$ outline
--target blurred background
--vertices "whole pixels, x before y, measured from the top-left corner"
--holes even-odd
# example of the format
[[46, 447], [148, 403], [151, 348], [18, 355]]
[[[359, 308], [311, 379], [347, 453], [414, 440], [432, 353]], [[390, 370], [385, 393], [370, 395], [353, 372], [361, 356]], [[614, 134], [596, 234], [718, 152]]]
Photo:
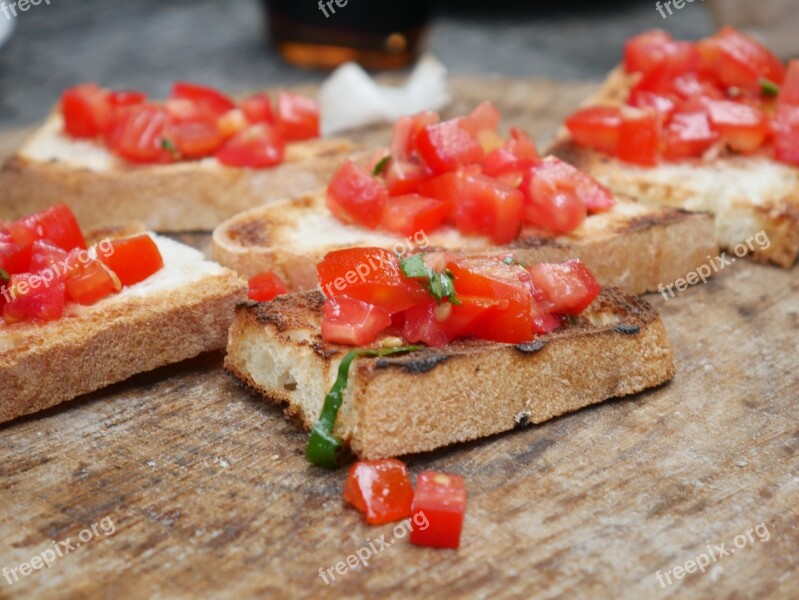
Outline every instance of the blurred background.
[[[11, 17], [10, 4], [32, 0], [0, 0], [0, 57], [0, 130], [32, 123], [44, 117], [65, 87], [90, 80], [113, 88], [141, 88], [157, 97], [167, 94], [173, 80], [189, 80], [213, 85], [233, 93], [269, 86], [322, 81], [326, 75], [325, 70], [301, 68], [288, 63], [275, 48], [275, 41], [283, 42], [284, 53], [293, 47], [292, 60], [306, 62], [323, 57], [327, 63], [339, 57], [302, 43], [291, 45], [294, 38], [304, 41], [327, 28], [337, 35], [354, 27], [364, 36], [357, 43], [374, 44], [374, 34], [395, 54], [412, 55], [418, 37], [419, 46], [439, 57], [454, 74], [501, 74], [513, 77], [532, 77], [599, 81], [620, 59], [624, 41], [633, 34], [654, 27], [664, 28], [676, 37], [692, 39], [712, 33], [718, 21], [747, 20], [761, 37], [775, 31], [785, 11], [793, 15], [795, 0], [773, 0], [755, 3], [750, 0], [681, 0], [685, 6], [669, 15], [657, 8], [655, 0], [565, 0], [548, 2], [399, 0], [378, 3], [373, 0], [336, 0], [322, 11], [315, 0], [42, 0]], [[363, 54], [369, 64], [398, 66], [404, 59], [381, 56]], [[404, 26], [409, 34], [391, 37], [384, 29], [387, 22]], [[770, 2], [784, 7], [768, 9]], [[796, 39], [791, 28], [787, 39]], [[336, 14], [323, 15], [335, 8]]]

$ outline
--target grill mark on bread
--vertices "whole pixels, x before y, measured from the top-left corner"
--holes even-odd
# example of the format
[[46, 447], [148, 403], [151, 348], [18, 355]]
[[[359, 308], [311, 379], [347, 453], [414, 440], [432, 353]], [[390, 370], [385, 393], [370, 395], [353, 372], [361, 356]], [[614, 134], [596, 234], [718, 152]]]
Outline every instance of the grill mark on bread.
[[432, 370], [438, 365], [448, 360], [450, 356], [443, 354], [433, 354], [419, 358], [417, 353], [413, 353], [408, 355], [389, 358], [379, 358], [375, 364], [376, 368], [381, 369], [394, 367], [398, 367], [411, 374], [421, 374], [426, 373]]
[[527, 354], [531, 354], [536, 353], [542, 349], [543, 349], [546, 344], [547, 343], [543, 340], [538, 339], [533, 341], [521, 344], [516, 344], [515, 349], [522, 353]]

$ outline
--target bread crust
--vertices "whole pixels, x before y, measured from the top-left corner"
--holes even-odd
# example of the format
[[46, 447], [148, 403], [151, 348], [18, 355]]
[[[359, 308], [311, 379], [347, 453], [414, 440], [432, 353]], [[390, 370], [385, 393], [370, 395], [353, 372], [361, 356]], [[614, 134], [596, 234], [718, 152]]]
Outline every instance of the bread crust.
[[[723, 249], [732, 251], [734, 246], [744, 240], [739, 232], [744, 228], [750, 236], [764, 230], [771, 243], [767, 248], [756, 248], [752, 255], [755, 260], [776, 264], [784, 268], [791, 268], [799, 254], [799, 169], [778, 163], [766, 155], [743, 156], [729, 155], [714, 160], [692, 159], [676, 163], [699, 175], [704, 174], [710, 180], [722, 180], [729, 176], [747, 177], [766, 167], [779, 169], [779, 176], [787, 181], [784, 185], [775, 185], [768, 196], [754, 197], [744, 190], [732, 190], [730, 198], [724, 198], [726, 205], [722, 210], [715, 210], [718, 237]], [[546, 151], [591, 174], [615, 192], [649, 204], [694, 210], [699, 206], [709, 211], [720, 198], [706, 198], [708, 192], [689, 179], [676, 176], [665, 181], [655, 175], [660, 167], [649, 169], [626, 164], [609, 155], [576, 144], [564, 126]], [[630, 89], [637, 79], [637, 75], [628, 75], [621, 66], [612, 71], [596, 94], [586, 100], [582, 106], [605, 106], [618, 107], [625, 103]]]
[[[668, 381], [674, 374], [673, 354], [660, 318], [644, 300], [623, 295], [619, 290], [606, 289], [576, 324], [519, 346], [463, 340], [443, 349], [428, 348], [406, 355], [383, 358], [359, 358], [353, 364], [334, 432], [361, 458], [374, 459], [426, 451], [499, 433], [529, 423], [538, 423], [607, 399], [629, 395]], [[338, 364], [348, 348], [323, 342], [318, 332], [323, 295], [314, 291], [291, 294], [266, 304], [247, 303], [239, 306], [230, 333], [225, 367], [236, 379], [271, 402], [285, 406], [287, 412], [308, 430], [318, 417], [324, 396], [335, 377]]]

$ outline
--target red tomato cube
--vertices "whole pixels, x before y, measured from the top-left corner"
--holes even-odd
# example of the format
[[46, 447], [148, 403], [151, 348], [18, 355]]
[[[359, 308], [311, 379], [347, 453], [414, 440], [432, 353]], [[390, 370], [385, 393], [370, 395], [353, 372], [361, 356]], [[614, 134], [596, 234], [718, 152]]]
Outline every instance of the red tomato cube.
[[448, 216], [449, 212], [449, 206], [441, 200], [424, 197], [418, 194], [409, 194], [390, 198], [385, 206], [381, 222], [381, 228], [400, 235], [409, 236], [419, 232], [431, 232], [441, 226]]
[[572, 114], [566, 121], [566, 125], [575, 141], [579, 144], [614, 155], [618, 147], [622, 119], [618, 108], [596, 106], [581, 109]]
[[328, 207], [333, 214], [345, 222], [354, 222], [370, 229], [376, 229], [380, 224], [384, 210], [388, 200], [388, 194], [384, 185], [374, 177], [364, 168], [349, 160], [336, 173], [328, 186], [326, 199]]
[[664, 131], [664, 157], [670, 160], [676, 160], [701, 156], [704, 152], [720, 139], [719, 133], [711, 128], [707, 112], [679, 112], [674, 114], [669, 124]]
[[417, 135], [415, 141], [416, 148], [424, 162], [437, 174], [441, 174], [459, 169], [461, 167], [478, 163], [482, 160], [484, 152], [480, 143], [463, 125], [459, 119], [455, 119], [424, 127]]
[[105, 129], [112, 110], [109, 100], [109, 92], [95, 84], [88, 83], [71, 88], [63, 92], [61, 100], [61, 110], [64, 121], [64, 127], [67, 134], [77, 138], [94, 138], [102, 134]]
[[[411, 509], [415, 525], [410, 535], [410, 542], [416, 545], [438, 548], [459, 548], [461, 533], [466, 506], [466, 495], [465, 483], [462, 477], [456, 475], [427, 471], [419, 475]], [[416, 523], [418, 515], [423, 517], [422, 522], [428, 524], [424, 528]]]
[[159, 248], [153, 239], [147, 233], [136, 236], [114, 240], [107, 243], [98, 245], [97, 250], [98, 258], [116, 274], [123, 286], [133, 285], [146, 279], [163, 268], [164, 264]]
[[283, 91], [278, 94], [276, 122], [278, 130], [286, 141], [300, 141], [320, 137], [320, 114], [317, 102], [312, 98]]
[[324, 341], [354, 346], [364, 346], [373, 342], [380, 333], [392, 324], [392, 319], [388, 312], [377, 306], [346, 296], [339, 296], [328, 298], [323, 307], [323, 317], [321, 325], [321, 334]]
[[63, 204], [58, 204], [46, 209], [8, 224], [14, 242], [25, 245], [31, 244], [36, 240], [45, 239], [65, 250], [69, 251], [75, 248], [86, 248], [85, 240], [75, 217], [70, 208]]
[[620, 129], [617, 156], [622, 161], [645, 166], [657, 166], [660, 152], [661, 117], [653, 110], [643, 110], [626, 107], [622, 111], [622, 121]]
[[541, 292], [544, 298], [543, 307], [551, 313], [571, 315], [579, 315], [589, 306], [600, 292], [601, 287], [587, 267], [578, 259], [573, 259], [563, 263], [540, 263], [529, 266], [528, 270], [531, 275], [533, 284], [537, 290]]
[[287, 293], [288, 289], [285, 283], [279, 276], [272, 272], [268, 271], [256, 275], [248, 280], [248, 299], [259, 302], [268, 302], [280, 295]]
[[3, 308], [3, 317], [6, 323], [10, 324], [28, 321], [52, 321], [61, 318], [65, 303], [65, 285], [59, 278], [46, 283], [39, 275], [28, 273], [12, 275], [3, 295], [6, 302]]
[[401, 461], [394, 459], [385, 459], [372, 461], [360, 461], [353, 464], [349, 471], [343, 494], [344, 500], [363, 513], [366, 523], [373, 525], [379, 525], [397, 521], [410, 516], [414, 492], [407, 468]]
[[237, 134], [223, 145], [216, 155], [217, 160], [224, 165], [233, 167], [256, 168], [265, 168], [283, 163], [285, 152], [285, 143], [283, 138], [275, 127], [267, 123], [259, 123], [248, 127]]

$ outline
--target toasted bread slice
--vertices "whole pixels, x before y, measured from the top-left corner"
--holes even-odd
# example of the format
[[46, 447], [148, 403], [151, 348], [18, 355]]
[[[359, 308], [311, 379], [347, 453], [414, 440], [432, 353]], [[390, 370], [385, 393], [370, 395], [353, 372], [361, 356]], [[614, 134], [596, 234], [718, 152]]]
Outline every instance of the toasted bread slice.
[[[511, 245], [495, 247], [488, 238], [461, 235], [452, 227], [426, 236], [429, 250], [450, 250], [476, 255], [510, 251], [522, 262], [555, 262], [577, 257], [582, 259], [603, 285], [618, 287], [629, 293], [641, 294], [676, 280], [708, 260], [707, 255], [717, 252], [712, 216], [688, 213], [674, 209], [653, 207], [621, 201], [613, 210], [588, 217], [582, 226], [570, 234], [558, 236], [528, 227]], [[375, 246], [391, 249], [407, 248], [408, 240], [340, 222], [326, 209], [324, 190], [301, 197], [250, 210], [227, 221], [213, 232], [213, 251], [214, 259], [248, 277], [267, 270], [278, 273], [292, 290], [309, 289], [316, 286], [316, 266], [329, 251], [346, 247]], [[418, 237], [411, 243], [420, 246]]]
[[[624, 163], [606, 154], [579, 146], [572, 139], [567, 129], [563, 128], [547, 151], [588, 172], [616, 193], [626, 195], [648, 204], [670, 206], [692, 211], [702, 211], [715, 213], [718, 241], [728, 251], [764, 230], [771, 243], [755, 248], [753, 255], [755, 259], [791, 268], [799, 252], [799, 169], [780, 163], [765, 155], [727, 155], [675, 162], [663, 162], [656, 168], [641, 167]], [[625, 102], [636, 77], [628, 74], [620, 66], [611, 73], [599, 91], [584, 105], [622, 106]]]
[[281, 198], [292, 197], [324, 185], [353, 149], [353, 145], [346, 139], [317, 139], [287, 145], [285, 163], [269, 169], [251, 169], [226, 167], [213, 158], [165, 165], [135, 165], [119, 159], [96, 142], [75, 140], [63, 134], [63, 119], [54, 113], [41, 128], [0, 168], [0, 207], [5, 218], [19, 218], [58, 203], [69, 204], [83, 229], [110, 225], [136, 220], [143, 221], [148, 228], [158, 231], [211, 230], [224, 220], [246, 209]]
[[145, 281], [129, 287], [90, 306], [69, 304], [61, 320], [45, 323], [0, 324], [0, 374], [5, 392], [0, 402], [0, 422], [36, 412], [146, 371], [225, 347], [228, 328], [232, 322], [235, 304], [246, 297], [246, 285], [235, 273], [205, 259], [199, 251], [165, 238], [154, 236], [164, 260], [164, 267]]
[[[374, 459], [421, 452], [502, 432], [527, 423], [538, 423], [613, 397], [625, 396], [668, 381], [674, 373], [672, 352], [663, 324], [654, 309], [643, 300], [626, 296], [617, 290], [605, 289], [576, 323], [524, 345], [493, 344], [474, 340], [457, 342], [443, 349], [428, 348], [405, 355], [383, 358], [359, 358], [353, 363], [334, 431], [361, 458]], [[323, 295], [315, 290], [287, 295], [265, 304], [248, 303], [238, 306], [230, 334], [225, 367], [236, 378], [272, 402], [286, 405], [287, 411], [309, 429], [320, 415], [325, 395], [335, 380], [338, 364], [350, 348], [324, 342], [319, 334]]]

